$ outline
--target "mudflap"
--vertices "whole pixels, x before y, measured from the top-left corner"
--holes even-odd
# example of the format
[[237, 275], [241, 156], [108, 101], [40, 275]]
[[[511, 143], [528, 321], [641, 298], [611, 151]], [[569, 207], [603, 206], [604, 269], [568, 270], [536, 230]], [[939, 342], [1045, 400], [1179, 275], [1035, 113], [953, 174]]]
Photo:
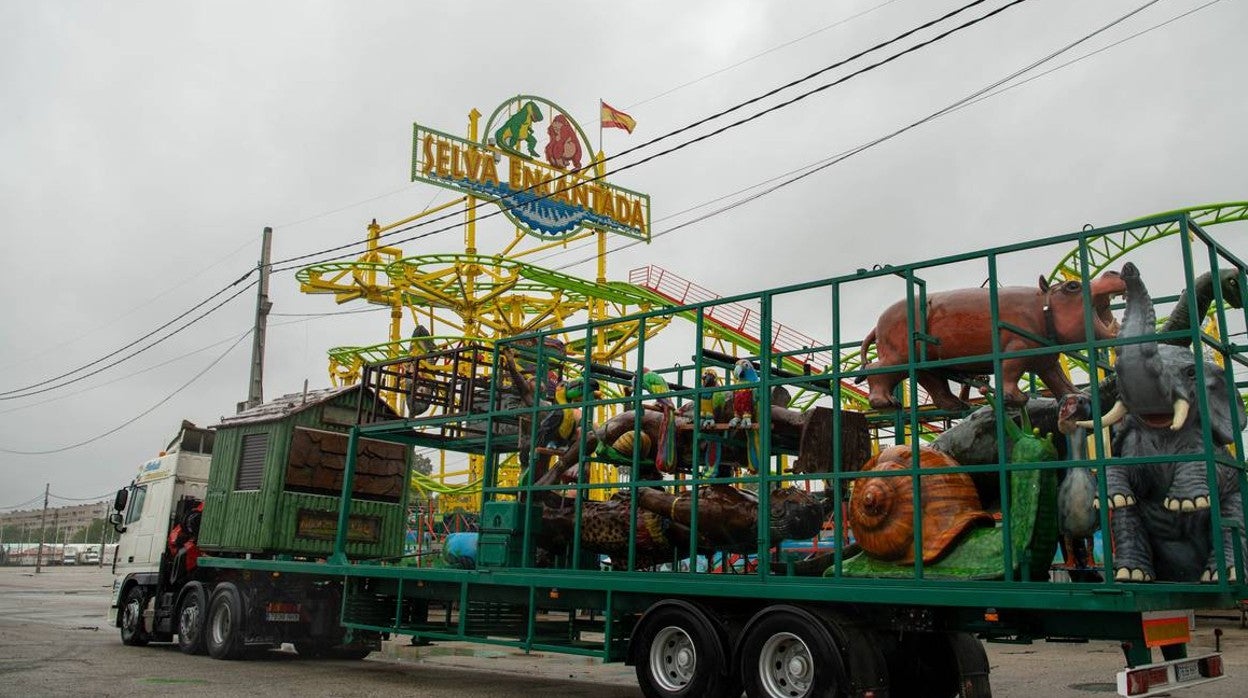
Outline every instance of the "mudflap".
[[950, 636], [950, 642], [959, 672], [959, 697], [964, 698], [991, 698], [991, 688], [989, 678], [989, 662], [982, 642], [970, 633], [955, 633]]

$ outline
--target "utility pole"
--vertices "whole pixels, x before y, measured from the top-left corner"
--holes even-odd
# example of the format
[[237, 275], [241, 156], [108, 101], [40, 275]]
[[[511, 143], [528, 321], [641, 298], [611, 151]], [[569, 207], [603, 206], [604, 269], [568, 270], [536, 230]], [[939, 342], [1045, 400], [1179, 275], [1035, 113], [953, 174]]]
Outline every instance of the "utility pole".
[[263, 404], [263, 370], [267, 316], [272, 307], [268, 294], [270, 270], [270, 258], [272, 227], [265, 227], [263, 231], [261, 256], [258, 268], [259, 276], [251, 362], [251, 367], [247, 400], [238, 404], [238, 412]]
[[102, 567], [102, 564], [104, 555], [106, 535], [108, 526], [108, 501], [102, 502], [101, 526], [100, 547], [97, 562], [97, 567]]
[[39, 541], [37, 555], [36, 568], [35, 572], [40, 573], [41, 571], [46, 519], [46, 514], [48, 506], [50, 483], [45, 483], [45, 494], [41, 519]]

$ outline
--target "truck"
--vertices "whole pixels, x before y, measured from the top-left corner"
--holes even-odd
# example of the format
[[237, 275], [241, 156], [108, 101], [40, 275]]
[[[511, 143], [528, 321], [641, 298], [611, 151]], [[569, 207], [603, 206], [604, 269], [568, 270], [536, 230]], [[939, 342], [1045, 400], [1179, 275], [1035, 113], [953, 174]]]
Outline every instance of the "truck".
[[[465, 641], [630, 663], [646, 697], [991, 696], [986, 642], [1115, 640], [1124, 648], [1119, 695], [1149, 696], [1222, 678], [1220, 653], [1188, 654], [1192, 609], [1232, 608], [1247, 595], [1243, 550], [1242, 346], [1196, 323], [1164, 326], [1158, 338], [1187, 341], [1187, 384], [1205, 386], [1164, 433], [1187, 434], [1195, 444], [1150, 455], [1131, 450], [1143, 422], [1111, 422], [1126, 391], [1114, 383], [1133, 347], [1150, 346], [1154, 311], [1179, 306], [1230, 329], [1246, 322], [1234, 289], [1248, 282], [1241, 260], [1182, 212], [929, 261], [876, 267], [832, 278], [688, 304], [661, 297], [640, 313], [483, 342], [468, 341], [366, 366], [356, 385], [291, 394], [225, 418], [211, 430], [184, 424], [178, 438], [117, 494], [112, 520], [120, 532], [112, 610], [124, 644], [176, 641], [183, 651], [229, 660], [286, 642], [310, 657], [363, 658], [388, 637], [410, 636], [413, 642]], [[413, 448], [466, 453], [480, 489], [476, 544], [471, 561], [405, 554]], [[1176, 570], [1137, 559], [1151, 532], [1125, 526], [1146, 507], [1159, 465], [1183, 470], [1204, 500], [1158, 504], [1147, 511], [1202, 533], [1179, 542], [1200, 553], [1199, 568]], [[1074, 247], [1063, 275], [1018, 298], [1066, 292], [1086, 332], [1074, 339], [1054, 333], [1056, 300], [1037, 308], [1031, 328], [1002, 281], [1053, 249]], [[953, 351], [958, 338], [939, 329], [940, 288], [969, 278], [985, 280], [961, 329], [991, 338], [968, 354]], [[773, 318], [797, 307], [829, 326], [823, 344], [785, 345]], [[1108, 243], [1161, 230], [1176, 250], [1170, 257], [1111, 270], [1132, 248]], [[863, 306], [884, 307], [901, 297], [902, 358], [885, 351], [884, 318], [867, 334]], [[1107, 269], [1110, 281], [1176, 291], [1177, 296], [1133, 292], [1124, 308], [1095, 297], [1093, 277]], [[691, 321], [688, 336], [672, 341], [647, 331], [677, 317]], [[598, 362], [614, 346], [634, 370]], [[1074, 532], [1072, 506], [1101, 531]], [[1062, 374], [1035, 367], [1035, 357], [1060, 358]], [[1229, 434], [1211, 424], [1219, 411], [1232, 414]], [[1059, 542], [1068, 562], [1060, 575], [1051, 568]], [[1229, 283], [1198, 289], [1202, 270]], [[1074, 482], [1094, 483], [1082, 495], [1070, 493]]]

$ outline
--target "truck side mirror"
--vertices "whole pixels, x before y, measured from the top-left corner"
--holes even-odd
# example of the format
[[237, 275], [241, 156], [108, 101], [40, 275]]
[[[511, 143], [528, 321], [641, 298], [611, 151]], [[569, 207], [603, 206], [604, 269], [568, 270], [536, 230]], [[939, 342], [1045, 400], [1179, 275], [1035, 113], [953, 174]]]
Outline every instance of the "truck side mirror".
[[128, 500], [128, 489], [124, 488], [118, 490], [115, 496], [113, 507], [115, 511], [120, 512], [124, 510]]
[[114, 512], [108, 516], [108, 522], [112, 525], [116, 532], [121, 533], [125, 532], [126, 528], [122, 525], [123, 521], [123, 515], [119, 512]]

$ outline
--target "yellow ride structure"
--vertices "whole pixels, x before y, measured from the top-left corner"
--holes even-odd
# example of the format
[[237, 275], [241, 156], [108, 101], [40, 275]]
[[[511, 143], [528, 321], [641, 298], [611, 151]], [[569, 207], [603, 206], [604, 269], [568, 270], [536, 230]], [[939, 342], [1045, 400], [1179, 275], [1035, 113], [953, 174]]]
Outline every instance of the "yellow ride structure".
[[[628, 285], [607, 283], [607, 231], [583, 228], [557, 240], [544, 239], [518, 225], [488, 252], [481, 252], [477, 208], [486, 201], [472, 195], [455, 197], [409, 217], [381, 225], [374, 219], [367, 227], [367, 248], [356, 260], [315, 263], [296, 272], [303, 293], [331, 295], [339, 305], [358, 301], [390, 308], [387, 341], [372, 344], [340, 346], [329, 350], [329, 374], [333, 385], [356, 384], [366, 363], [456, 348], [468, 342], [489, 345], [496, 339], [649, 310], [653, 299], [626, 291]], [[447, 214], [462, 215], [462, 252], [405, 256], [399, 247], [384, 243], [387, 235], [439, 220]], [[442, 509], [477, 509], [471, 499], [480, 497], [474, 486], [482, 475], [480, 459], [472, 456], [462, 470], [449, 470], [444, 452], [438, 454], [435, 476], [413, 482], [418, 489], [440, 492]], [[590, 281], [524, 262], [543, 252], [564, 249], [577, 242], [596, 238], [597, 279]], [[639, 327], [622, 322], [599, 334], [588, 348], [591, 362], [627, 369], [626, 356], [637, 344]], [[565, 338], [565, 351], [571, 362], [584, 357], [586, 340], [582, 337]], [[474, 110], [469, 114], [468, 139], [477, 142], [480, 113]], [[667, 322], [651, 322], [644, 327], [647, 338], [661, 331]], [[422, 371], [438, 372], [450, 369], [435, 362], [420, 365]], [[520, 474], [514, 463], [501, 477], [514, 483]], [[590, 474], [599, 481], [608, 476], [601, 465]], [[593, 163], [600, 178], [603, 174], [601, 152]], [[407, 406], [391, 404], [402, 415]], [[490, 151], [501, 154], [498, 148], [489, 144]]]

